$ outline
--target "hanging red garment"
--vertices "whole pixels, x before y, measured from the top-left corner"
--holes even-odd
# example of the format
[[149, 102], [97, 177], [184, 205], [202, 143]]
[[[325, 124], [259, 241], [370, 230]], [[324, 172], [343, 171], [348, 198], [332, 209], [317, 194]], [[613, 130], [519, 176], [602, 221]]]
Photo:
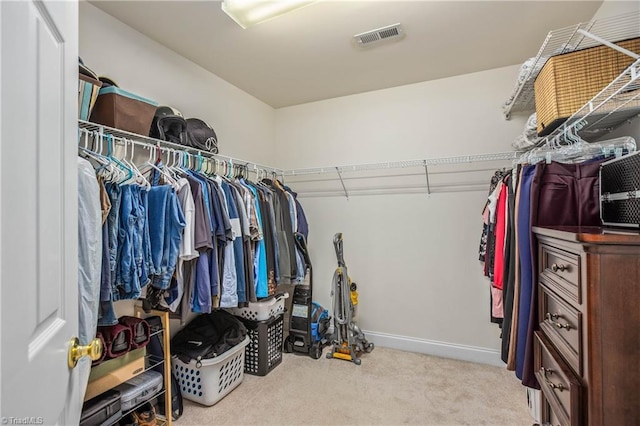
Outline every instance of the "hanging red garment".
[[504, 252], [505, 242], [506, 220], [506, 202], [508, 195], [508, 189], [507, 185], [503, 185], [498, 198], [496, 210], [496, 236], [495, 251], [494, 274], [494, 279], [493, 286], [499, 290], [503, 290], [504, 278]]

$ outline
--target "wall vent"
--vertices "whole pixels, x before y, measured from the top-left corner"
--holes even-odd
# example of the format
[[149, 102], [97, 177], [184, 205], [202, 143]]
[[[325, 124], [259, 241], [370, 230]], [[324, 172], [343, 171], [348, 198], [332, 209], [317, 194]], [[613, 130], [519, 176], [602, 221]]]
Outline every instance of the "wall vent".
[[367, 47], [378, 44], [385, 41], [402, 39], [405, 35], [404, 29], [400, 23], [391, 25], [359, 34], [353, 36], [353, 39], [356, 44], [361, 47]]

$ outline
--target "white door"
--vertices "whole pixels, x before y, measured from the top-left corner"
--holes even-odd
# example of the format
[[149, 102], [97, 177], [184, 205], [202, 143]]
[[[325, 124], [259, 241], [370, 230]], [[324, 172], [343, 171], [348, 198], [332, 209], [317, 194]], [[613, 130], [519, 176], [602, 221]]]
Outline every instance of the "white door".
[[0, 305], [0, 416], [3, 424], [78, 424], [81, 403], [77, 372], [67, 366], [67, 356], [70, 339], [78, 334], [77, 281], [77, 98], [78, 6], [75, 1], [0, 1], [0, 95]]

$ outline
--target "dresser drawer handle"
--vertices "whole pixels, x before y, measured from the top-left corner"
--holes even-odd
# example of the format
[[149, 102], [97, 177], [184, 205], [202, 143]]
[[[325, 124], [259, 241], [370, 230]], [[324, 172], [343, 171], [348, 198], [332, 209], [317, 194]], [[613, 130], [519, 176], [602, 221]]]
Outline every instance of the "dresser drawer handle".
[[561, 384], [556, 384], [550, 381], [551, 380], [546, 380], [547, 385], [553, 389], [557, 389], [561, 392], [565, 389], [563, 385]]
[[553, 370], [552, 369], [544, 368], [546, 367], [541, 367], [540, 371], [542, 372], [545, 377], [546, 377], [548, 373], [549, 375], [553, 374]]
[[552, 314], [550, 313], [546, 313], [546, 319], [551, 323], [557, 327], [557, 328], [562, 329], [570, 330], [571, 329], [571, 325], [567, 323], [568, 324], [563, 324], [555, 321], [553, 320], [562, 317], [562, 315], [557, 313]]
[[553, 272], [557, 272], [558, 270], [562, 272], [569, 269], [570, 268], [566, 265], [562, 264], [558, 264], [554, 263], [555, 264], [552, 264], [551, 268]]

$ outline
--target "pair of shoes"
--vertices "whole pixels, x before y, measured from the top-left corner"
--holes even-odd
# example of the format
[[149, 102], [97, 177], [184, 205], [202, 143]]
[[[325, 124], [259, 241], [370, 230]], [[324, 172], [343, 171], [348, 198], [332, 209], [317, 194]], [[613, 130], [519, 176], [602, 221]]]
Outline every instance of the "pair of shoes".
[[152, 404], [147, 403], [142, 406], [133, 412], [133, 418], [137, 426], [157, 426], [156, 412]]

